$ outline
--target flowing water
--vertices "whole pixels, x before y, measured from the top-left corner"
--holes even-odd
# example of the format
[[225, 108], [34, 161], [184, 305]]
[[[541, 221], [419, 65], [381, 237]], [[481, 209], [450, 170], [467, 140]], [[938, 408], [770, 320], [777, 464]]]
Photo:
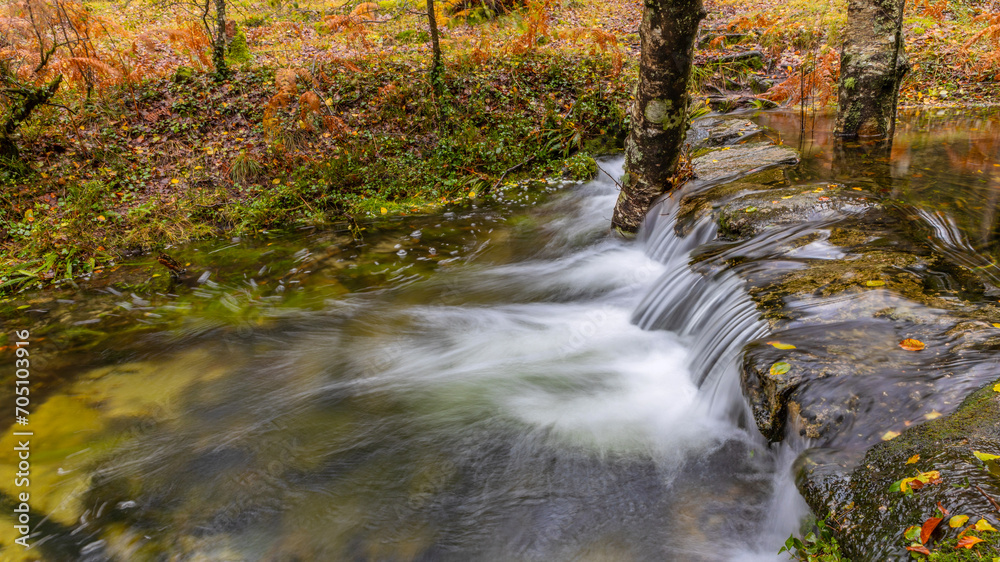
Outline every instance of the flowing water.
[[[691, 265], [691, 256], [711, 246], [716, 227], [705, 217], [681, 237], [676, 234], [677, 198], [666, 198], [651, 212], [638, 243], [623, 243], [606, 235], [622, 165], [620, 159], [602, 162], [607, 173], [585, 185], [511, 188], [492, 206], [464, 206], [440, 215], [405, 217], [367, 234], [361, 245], [334, 231], [193, 246], [177, 254], [212, 274], [199, 286], [166, 288], [165, 278], [91, 294], [86, 304], [64, 294], [25, 300], [41, 385], [32, 411], [33, 453], [32, 510], [38, 524], [29, 555], [54, 560], [157, 560], [166, 552], [178, 560], [777, 560], [777, 550], [808, 512], [789, 475], [793, 459], [811, 443], [801, 438], [770, 446], [756, 429], [740, 389], [738, 362], [744, 345], [769, 333], [738, 272], [720, 258]], [[979, 264], [993, 238], [969, 238], [978, 220], [915, 204], [949, 252]], [[723, 250], [754, 257], [754, 268], [782, 267], [770, 252], [782, 243], [765, 237]], [[797, 249], [799, 259], [823, 259], [838, 251], [821, 241]], [[815, 182], [817, 165], [807, 158], [789, 181]], [[6, 545], [3, 555], [15, 560], [24, 553]], [[5, 524], [0, 537], [9, 546], [14, 536]], [[14, 490], [3, 482], [5, 508]], [[777, 116], [770, 117], [775, 127], [792, 129]]]

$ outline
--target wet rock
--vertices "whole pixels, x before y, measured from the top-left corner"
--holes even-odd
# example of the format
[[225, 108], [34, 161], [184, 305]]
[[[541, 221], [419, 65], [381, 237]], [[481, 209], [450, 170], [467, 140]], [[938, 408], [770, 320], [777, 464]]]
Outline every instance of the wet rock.
[[753, 173], [776, 167], [793, 165], [800, 161], [797, 152], [784, 146], [775, 145], [769, 142], [752, 142], [733, 146], [727, 146], [697, 157], [692, 160], [696, 175], [695, 181], [691, 182], [694, 190], [743, 177]]
[[736, 117], [709, 117], [694, 121], [687, 134], [685, 143], [688, 149], [692, 151], [725, 146], [733, 146], [753, 140], [760, 140], [766, 130], [752, 121]]
[[[937, 504], [955, 515], [969, 515], [968, 526], [983, 517], [995, 527], [1000, 528], [996, 498], [1000, 498], [1000, 469], [994, 461], [984, 462], [974, 453], [1000, 454], [1000, 394], [993, 389], [993, 381], [967, 398], [953, 414], [910, 428], [894, 439], [875, 445], [857, 463], [845, 456], [821, 450], [810, 451], [799, 459], [796, 469], [798, 487], [815, 513], [831, 522], [845, 555], [854, 560], [909, 560], [903, 533], [909, 526], [922, 524], [928, 518], [941, 516]], [[932, 550], [955, 553], [954, 540], [965, 527], [950, 528], [947, 516], [928, 543]], [[892, 490], [895, 482], [931, 471], [938, 471], [941, 482], [927, 485], [908, 494]], [[987, 559], [997, 552], [999, 532], [966, 532], [987, 541], [974, 547], [969, 553], [991, 553]]]
[[[765, 342], [756, 342], [747, 346], [741, 371], [743, 389], [759, 429], [770, 441], [780, 441], [792, 434], [814, 440], [818, 445], [851, 448], [867, 447], [880, 442], [888, 432], [897, 432], [953, 410], [965, 396], [995, 375], [995, 354], [999, 348], [990, 344], [998, 330], [984, 331], [979, 325], [962, 321], [939, 312], [935, 318], [919, 324], [904, 321], [894, 322], [883, 317], [860, 317], [846, 322], [796, 326], [773, 334], [766, 341], [794, 345], [795, 349], [780, 349]], [[928, 346], [919, 352], [902, 349], [898, 342], [908, 338], [918, 339]], [[788, 370], [771, 368], [778, 363], [788, 364]]]
[[821, 189], [803, 191], [798, 187], [781, 189], [769, 189], [740, 197], [724, 205], [718, 212], [719, 236], [729, 239], [743, 239], [750, 238], [767, 229], [805, 222], [828, 222], [864, 212], [879, 206], [876, 200], [855, 191], [836, 189]]

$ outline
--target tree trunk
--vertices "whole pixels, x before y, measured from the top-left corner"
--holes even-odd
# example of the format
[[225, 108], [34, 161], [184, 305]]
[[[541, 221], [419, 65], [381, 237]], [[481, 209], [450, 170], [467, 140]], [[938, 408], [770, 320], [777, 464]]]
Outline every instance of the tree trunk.
[[850, 138], [893, 139], [900, 83], [909, 69], [903, 41], [902, 23], [905, 0], [849, 0], [847, 28], [842, 49], [837, 121], [835, 133], [840, 137]]
[[612, 228], [626, 238], [634, 237], [645, 214], [656, 197], [674, 187], [672, 178], [676, 172], [687, 127], [688, 85], [692, 64], [694, 43], [700, 21], [707, 15], [701, 0], [646, 0], [640, 32], [641, 46], [640, 75], [631, 114], [631, 130], [626, 145], [625, 173], [622, 190], [615, 208]]
[[212, 57], [216, 75], [220, 79], [226, 79], [229, 75], [229, 70], [225, 59], [227, 42], [226, 21], [226, 9], [225, 0], [214, 0], [216, 15], [216, 27]]
[[432, 49], [432, 60], [429, 73], [431, 84], [436, 94], [440, 95], [442, 90], [442, 56], [439, 39], [439, 35], [434, 4], [434, 0], [427, 0], [427, 11]]
[[19, 151], [12, 137], [16, 131], [38, 106], [48, 102], [55, 94], [61, 83], [63, 76], [59, 75], [45, 86], [23, 86], [16, 88], [21, 96], [20, 102], [12, 104], [4, 116], [3, 122], [0, 126], [0, 168], [9, 168], [13, 169], [19, 167]]

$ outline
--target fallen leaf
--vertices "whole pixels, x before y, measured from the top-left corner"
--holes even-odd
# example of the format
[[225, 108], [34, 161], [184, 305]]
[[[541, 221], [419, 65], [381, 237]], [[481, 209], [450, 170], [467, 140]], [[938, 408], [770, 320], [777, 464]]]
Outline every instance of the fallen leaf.
[[471, 191], [468, 195], [468, 198], [473, 199], [471, 198], [475, 198], [477, 194], [475, 191]]
[[948, 523], [949, 527], [954, 528], [958, 528], [964, 525], [968, 520], [970, 516], [964, 515], [958, 515], [951, 517]]
[[939, 517], [928, 518], [922, 525], [920, 535], [920, 539], [921, 544], [925, 544], [933, 532], [941, 522], [943, 518]]
[[977, 537], [969, 536], [962, 536], [958, 541], [956, 546], [956, 550], [962, 548], [970, 549], [977, 544], [984, 541], [982, 539]]
[[904, 538], [911, 541], [917, 541], [919, 537], [921, 528], [919, 525], [913, 525], [904, 530]]
[[928, 420], [933, 420], [938, 418], [942, 416], [942, 413], [939, 412], [935, 410], [931, 412], [924, 415], [924, 418]]
[[98, 221], [102, 222], [106, 221], [106, 218], [102, 215], [98, 215], [100, 216], [96, 217]]
[[980, 519], [974, 526], [975, 530], [982, 532], [986, 531], [991, 532], [996, 532], [997, 530], [985, 519]]
[[908, 338], [900, 342], [899, 345], [902, 349], [909, 351], [919, 351], [925, 349], [925, 344], [919, 340]]
[[180, 180], [176, 178], [172, 178], [174, 179], [171, 179], [171, 184], [177, 184], [181, 181]]
[[1000, 459], [1000, 455], [996, 455], [985, 453], [978, 451], [974, 450], [973, 453], [975, 457], [984, 462], [993, 460]]
[[921, 553], [926, 555], [930, 555], [930, 552], [928, 548], [922, 545], [913, 545], [905, 547], [907, 550]]
[[275, 185], [277, 185], [281, 183], [281, 182], [280, 178], [276, 178], [271, 182]]
[[1000, 392], [1000, 383], [997, 384], [993, 386], [993, 390], [996, 392]]
[[818, 198], [818, 201], [822, 201], [821, 202], [830, 200], [830, 198], [825, 196], [822, 196]]
[[796, 349], [795, 345], [783, 343], [776, 341], [771, 341], [766, 343], [780, 350], [785, 350]]
[[786, 373], [790, 370], [791, 366], [786, 362], [777, 362], [771, 366], [770, 371], [770, 375], [775, 376], [781, 375]]
[[882, 435], [881, 439], [884, 441], [892, 440], [900, 435], [900, 433], [895, 431], [888, 431]]
[[992, 323], [993, 327], [998, 328], [1000, 328], [1000, 323]]
[[865, 282], [865, 285], [871, 287], [875, 287], [884, 286], [885, 282], [881, 280], [870, 280]]
[[919, 461], [920, 460], [920, 456], [921, 455], [917, 454], [911, 457], [907, 460], [906, 464], [913, 464]]

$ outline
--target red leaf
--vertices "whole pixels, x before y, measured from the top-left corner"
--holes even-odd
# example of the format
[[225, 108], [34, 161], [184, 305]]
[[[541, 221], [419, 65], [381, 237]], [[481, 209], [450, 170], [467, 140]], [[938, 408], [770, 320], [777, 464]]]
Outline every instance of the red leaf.
[[943, 519], [940, 517], [936, 517], [932, 518], [928, 518], [923, 524], [921, 528], [920, 541], [923, 545], [926, 543], [930, 536]]
[[977, 537], [969, 536], [964, 536], [959, 539], [957, 544], [956, 549], [963, 548], [970, 549], [976, 544], [983, 541], [983, 539]]
[[931, 555], [929, 549], [925, 546], [907, 546], [906, 549], [910, 551], [917, 552], [927, 555]]
[[[937, 507], [941, 513], [943, 514], [943, 518], [949, 515], [949, 512], [944, 508], [943, 507], [940, 502], [937, 502]], [[940, 479], [937, 480], [939, 481], [934, 483], [940, 483]]]

